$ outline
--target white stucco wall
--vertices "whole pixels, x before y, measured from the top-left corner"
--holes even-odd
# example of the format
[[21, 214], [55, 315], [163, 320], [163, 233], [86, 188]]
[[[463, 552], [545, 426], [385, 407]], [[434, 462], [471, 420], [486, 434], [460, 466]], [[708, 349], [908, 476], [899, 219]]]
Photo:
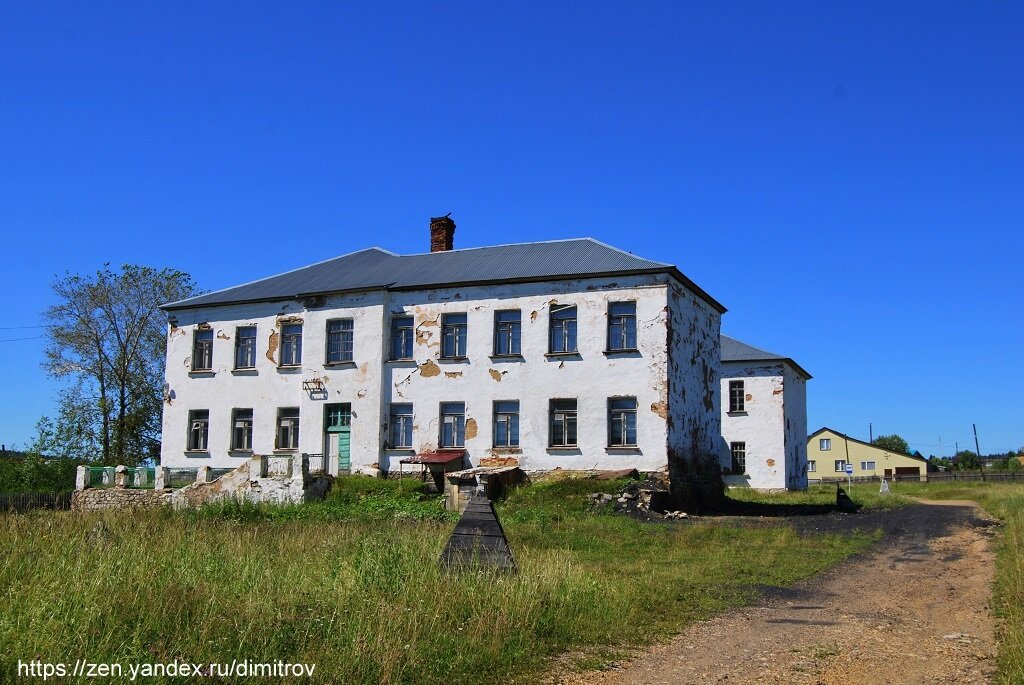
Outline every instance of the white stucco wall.
[[[787, 363], [761, 362], [722, 362], [721, 375], [723, 458], [723, 466], [731, 466], [730, 443], [743, 441], [746, 445], [746, 474], [727, 476], [726, 483], [732, 486], [745, 486], [761, 489], [803, 489], [807, 485], [806, 458], [806, 380]], [[744, 380], [745, 403], [744, 412], [729, 413], [729, 381]]]
[[[352, 405], [352, 467], [397, 468], [397, 460], [411, 452], [383, 449], [390, 402], [411, 402], [414, 406], [414, 446], [418, 452], [438, 446], [440, 402], [466, 402], [467, 454], [471, 465], [512, 458], [527, 470], [637, 468], [651, 471], [665, 467], [670, 439], [666, 417], [672, 416], [672, 441], [680, 447], [718, 435], [718, 405], [714, 385], [704, 381], [717, 370], [719, 313], [665, 274], [598, 279], [331, 296], [322, 306], [306, 310], [299, 302], [258, 303], [174, 311], [168, 337], [167, 394], [164, 407], [162, 457], [163, 466], [237, 466], [250, 454], [229, 452], [232, 408], [254, 409], [254, 453], [273, 454], [278, 407], [300, 407], [300, 452], [324, 452], [324, 404], [346, 402]], [[608, 301], [636, 300], [639, 353], [605, 354]], [[548, 358], [548, 313], [555, 303], [577, 305], [579, 355]], [[548, 401], [552, 398], [578, 398], [579, 445], [575, 449], [548, 448]], [[638, 447], [630, 449], [608, 448], [608, 397], [637, 397]], [[492, 359], [494, 310], [517, 308], [522, 311], [522, 360]], [[325, 321], [334, 318], [354, 319], [354, 364], [338, 367], [324, 367]], [[520, 447], [517, 452], [492, 448], [492, 403], [496, 400], [520, 400]], [[303, 363], [299, 370], [278, 369], [276, 342], [279, 318], [295, 316], [303, 321]], [[439, 360], [441, 314], [464, 312], [468, 319], [468, 361]], [[402, 312], [413, 314], [417, 332], [412, 362], [388, 362], [390, 315]], [[258, 325], [256, 371], [233, 372], [235, 327]], [[190, 374], [193, 332], [203, 322], [215, 330], [212, 374]], [[209, 451], [187, 453], [188, 415], [193, 408], [210, 410]], [[323, 379], [327, 398], [311, 396], [301, 388], [303, 380]], [[671, 353], [678, 359], [669, 378], [668, 313], [678, 334]], [[671, 307], [667, 303], [669, 282], [676, 292]]]

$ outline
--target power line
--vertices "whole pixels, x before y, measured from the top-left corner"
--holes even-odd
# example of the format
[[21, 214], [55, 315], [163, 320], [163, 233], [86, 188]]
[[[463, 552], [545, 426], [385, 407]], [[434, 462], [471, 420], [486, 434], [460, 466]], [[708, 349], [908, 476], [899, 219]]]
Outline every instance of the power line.
[[6, 342], [10, 342], [39, 339], [47, 336], [39, 335], [41, 336], [24, 337], [20, 338], [8, 339], [0, 339], [0, 343]]

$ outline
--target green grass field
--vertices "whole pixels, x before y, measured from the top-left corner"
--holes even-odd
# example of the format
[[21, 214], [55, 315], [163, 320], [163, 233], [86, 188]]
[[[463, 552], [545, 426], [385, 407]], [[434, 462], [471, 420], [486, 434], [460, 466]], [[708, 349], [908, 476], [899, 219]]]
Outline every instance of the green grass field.
[[441, 511], [439, 500], [387, 482], [344, 478], [326, 502], [296, 507], [223, 506], [198, 512], [104, 513], [85, 515], [46, 512], [0, 516], [0, 679], [9, 680], [17, 660], [120, 662], [223, 662], [238, 659], [316, 663], [314, 682], [391, 683], [475, 683], [534, 680], [562, 653], [586, 654], [589, 667], [628, 647], [644, 644], [676, 632], [686, 623], [748, 601], [761, 585], [788, 585], [869, 546], [877, 534], [799, 536], [789, 529], [646, 524], [589, 506], [586, 494], [615, 484], [567, 480], [520, 488], [499, 509], [521, 571], [517, 575], [480, 571], [453, 575], [440, 570], [435, 561], [452, 527], [452, 517]]

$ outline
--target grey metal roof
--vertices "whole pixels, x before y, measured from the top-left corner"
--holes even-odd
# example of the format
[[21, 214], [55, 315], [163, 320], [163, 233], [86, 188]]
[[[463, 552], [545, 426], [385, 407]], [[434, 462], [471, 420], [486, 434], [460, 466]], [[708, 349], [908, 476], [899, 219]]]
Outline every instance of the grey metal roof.
[[400, 255], [375, 247], [348, 254], [323, 262], [230, 288], [163, 305], [168, 310], [257, 301], [269, 301], [336, 292], [384, 289], [410, 289], [508, 281], [530, 281], [610, 274], [670, 272], [722, 312], [723, 307], [669, 264], [643, 259], [590, 238], [516, 244], [409, 255]]
[[720, 339], [721, 362], [773, 361], [780, 361], [788, 363], [808, 379], [812, 377], [791, 358], [757, 348], [723, 334]]

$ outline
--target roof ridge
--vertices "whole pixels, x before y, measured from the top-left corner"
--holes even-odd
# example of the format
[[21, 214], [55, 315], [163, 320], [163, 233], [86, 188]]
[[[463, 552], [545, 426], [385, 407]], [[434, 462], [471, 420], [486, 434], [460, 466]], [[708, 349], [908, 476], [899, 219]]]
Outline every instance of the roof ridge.
[[423, 256], [437, 254], [448, 254], [452, 253], [495, 248], [511, 247], [527, 245], [536, 245], [588, 241], [604, 245], [591, 237], [582, 237], [580, 238], [573, 238], [555, 239], [540, 241], [528, 241], [479, 246], [436, 251], [402, 254], [397, 256], [405, 257]]

